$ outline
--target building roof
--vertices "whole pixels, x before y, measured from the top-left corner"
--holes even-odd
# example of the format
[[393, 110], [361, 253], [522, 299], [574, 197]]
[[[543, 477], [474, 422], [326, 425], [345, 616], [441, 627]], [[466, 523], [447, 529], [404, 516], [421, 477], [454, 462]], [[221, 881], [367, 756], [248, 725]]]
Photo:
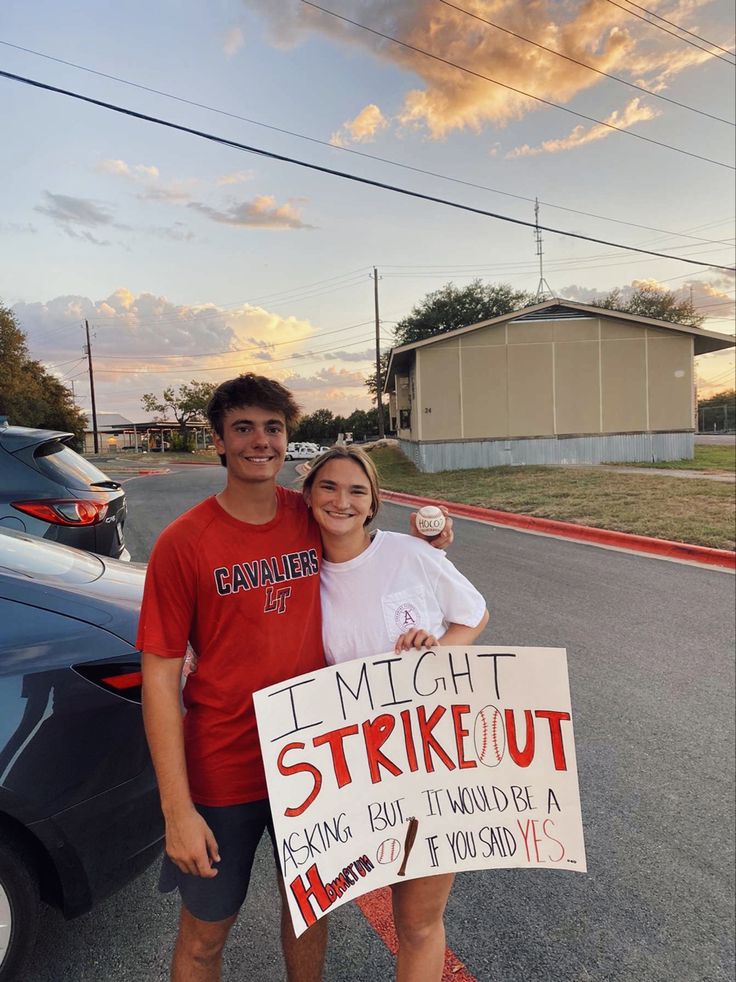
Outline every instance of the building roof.
[[396, 347], [392, 350], [384, 387], [386, 392], [397, 371], [408, 366], [411, 360], [411, 353], [416, 349], [465, 334], [486, 327], [515, 321], [526, 322], [538, 320], [543, 321], [604, 316], [636, 324], [642, 327], [654, 327], [675, 333], [692, 335], [695, 339], [694, 350], [695, 355], [736, 347], [736, 339], [718, 332], [705, 331], [700, 328], [688, 326], [567, 300], [556, 298], [461, 328], [435, 335], [417, 342]]
[[[134, 423], [120, 414], [107, 412], [98, 412], [96, 415], [98, 432], [103, 432], [107, 430], [132, 427]], [[92, 423], [91, 414], [86, 414], [87, 424], [87, 431], [91, 432]]]

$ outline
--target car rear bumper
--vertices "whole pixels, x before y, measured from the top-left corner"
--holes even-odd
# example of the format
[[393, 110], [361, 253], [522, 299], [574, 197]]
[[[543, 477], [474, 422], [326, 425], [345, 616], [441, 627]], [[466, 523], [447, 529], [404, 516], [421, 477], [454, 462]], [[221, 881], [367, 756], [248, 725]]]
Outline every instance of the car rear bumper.
[[139, 875], [161, 852], [164, 830], [157, 789], [152, 769], [148, 768], [135, 778], [51, 817], [32, 824], [29, 829], [43, 844], [54, 865], [62, 891], [60, 906], [65, 917], [70, 918], [83, 913]]

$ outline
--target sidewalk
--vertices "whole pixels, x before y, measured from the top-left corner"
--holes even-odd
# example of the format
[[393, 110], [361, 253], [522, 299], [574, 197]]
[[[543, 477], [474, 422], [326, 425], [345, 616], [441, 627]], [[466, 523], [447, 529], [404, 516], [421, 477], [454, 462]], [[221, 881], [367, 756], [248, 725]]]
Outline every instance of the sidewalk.
[[736, 483], [736, 474], [691, 470], [667, 469], [652, 467], [629, 467], [612, 464], [601, 464], [597, 467], [604, 470], [615, 471], [620, 473], [643, 474], [670, 477], [677, 477], [693, 479], [702, 479], [726, 483]]

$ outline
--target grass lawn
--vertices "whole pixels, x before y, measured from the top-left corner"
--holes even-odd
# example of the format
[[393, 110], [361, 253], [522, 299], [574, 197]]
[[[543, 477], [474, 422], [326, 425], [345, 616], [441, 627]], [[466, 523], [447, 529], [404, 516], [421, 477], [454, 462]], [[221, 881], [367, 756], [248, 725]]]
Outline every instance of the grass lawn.
[[[423, 474], [394, 447], [378, 447], [371, 452], [384, 488], [428, 497], [473, 504], [498, 510], [525, 514], [724, 549], [736, 548], [736, 499], [734, 485], [714, 481], [615, 472], [591, 467], [564, 468], [535, 466], [502, 467]], [[702, 447], [705, 452], [725, 449], [718, 447]]]
[[610, 466], [644, 467], [663, 469], [693, 470], [728, 473], [733, 474], [736, 469], [736, 445], [695, 445], [695, 459], [690, 459], [652, 463], [638, 462], [625, 463]]

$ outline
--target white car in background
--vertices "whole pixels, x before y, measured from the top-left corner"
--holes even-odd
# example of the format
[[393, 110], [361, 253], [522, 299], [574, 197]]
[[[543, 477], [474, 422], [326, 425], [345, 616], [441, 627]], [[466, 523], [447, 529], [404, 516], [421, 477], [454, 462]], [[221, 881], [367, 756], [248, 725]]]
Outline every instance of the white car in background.
[[287, 449], [285, 456], [286, 461], [312, 459], [318, 452], [314, 445], [301, 443], [289, 443]]

